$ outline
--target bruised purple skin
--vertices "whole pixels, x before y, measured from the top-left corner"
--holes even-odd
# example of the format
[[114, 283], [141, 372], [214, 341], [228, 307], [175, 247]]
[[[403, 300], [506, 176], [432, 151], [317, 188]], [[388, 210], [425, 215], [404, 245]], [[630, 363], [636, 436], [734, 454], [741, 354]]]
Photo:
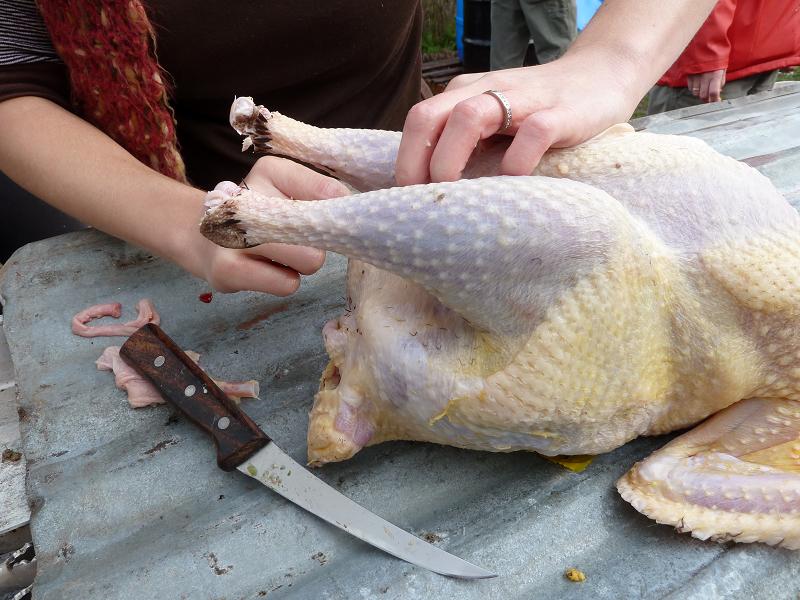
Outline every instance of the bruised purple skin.
[[339, 432], [348, 437], [351, 442], [356, 446], [362, 448], [368, 444], [374, 432], [374, 427], [367, 419], [360, 417], [358, 410], [352, 407], [346, 402], [341, 402], [339, 406], [339, 412], [333, 425]]
[[[338, 406], [338, 412], [332, 426], [346, 438], [346, 443], [358, 451], [369, 443], [376, 429], [365, 412], [361, 407], [355, 407], [343, 400]], [[354, 319], [346, 314], [341, 317], [327, 322], [323, 328], [323, 340], [329, 356], [334, 357], [341, 361], [346, 350], [347, 338], [345, 331], [348, 327], [355, 330], [357, 326]], [[338, 387], [340, 383], [338, 368], [327, 380], [327, 384], [333, 387]], [[336, 359], [332, 364], [340, 364]]]
[[[737, 481], [732, 475], [733, 470], [742, 465], [742, 461], [732, 456], [720, 454], [712, 457], [706, 455], [689, 457], [683, 460], [675, 459], [674, 467], [671, 471], [671, 477], [680, 481], [687, 493], [676, 494], [674, 490], [662, 494], [674, 500], [687, 500], [696, 505], [716, 510], [736, 512], [767, 513], [773, 510], [788, 512], [797, 506], [797, 492], [786, 485], [785, 475], [768, 469], [755, 469]], [[640, 475], [644, 478], [654, 479], [653, 475], [659, 474], [652, 464], [640, 467]], [[762, 489], [780, 489], [785, 487], [784, 494], [773, 494], [768, 502]], [[705, 494], [705, 489], [711, 491], [711, 495]], [[733, 486], [737, 484], [742, 485], [737, 489]]]

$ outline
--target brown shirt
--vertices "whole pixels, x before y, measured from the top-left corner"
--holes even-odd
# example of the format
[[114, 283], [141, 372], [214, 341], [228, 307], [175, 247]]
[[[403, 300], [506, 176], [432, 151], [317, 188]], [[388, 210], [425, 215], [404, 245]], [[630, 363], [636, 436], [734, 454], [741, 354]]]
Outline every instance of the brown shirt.
[[[228, 124], [229, 107], [235, 95], [252, 96], [258, 103], [301, 120], [326, 127], [356, 127], [400, 129], [409, 108], [419, 99], [421, 10], [419, 0], [270, 0], [207, 1], [199, 5], [185, 0], [166, 0], [148, 3], [148, 13], [156, 31], [159, 62], [174, 80], [172, 102], [177, 122], [178, 139], [190, 182], [208, 190], [222, 179], [239, 180], [256, 158], [251, 154], [241, 154], [239, 137]], [[42, 96], [66, 105], [68, 85], [64, 66], [56, 62], [0, 65], [0, 100], [25, 95]]]

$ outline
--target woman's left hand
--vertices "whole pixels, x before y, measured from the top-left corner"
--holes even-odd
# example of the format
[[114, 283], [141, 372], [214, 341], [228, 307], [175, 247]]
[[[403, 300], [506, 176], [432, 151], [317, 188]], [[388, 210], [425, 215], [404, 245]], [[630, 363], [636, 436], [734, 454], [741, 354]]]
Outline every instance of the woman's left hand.
[[[497, 133], [514, 136], [513, 140], [502, 161], [501, 172], [508, 175], [526, 175], [531, 173], [549, 147], [565, 147], [580, 143], [613, 125], [628, 119], [639, 100], [624, 90], [629, 89], [620, 69], [615, 69], [613, 59], [577, 54], [544, 65], [486, 73], [462, 75], [453, 79], [444, 92], [412, 107], [406, 119], [396, 165], [396, 178], [400, 185], [457, 180], [478, 142]], [[488, 89], [500, 91], [511, 106], [511, 125], [500, 132], [507, 113], [497, 98], [485, 93]]]

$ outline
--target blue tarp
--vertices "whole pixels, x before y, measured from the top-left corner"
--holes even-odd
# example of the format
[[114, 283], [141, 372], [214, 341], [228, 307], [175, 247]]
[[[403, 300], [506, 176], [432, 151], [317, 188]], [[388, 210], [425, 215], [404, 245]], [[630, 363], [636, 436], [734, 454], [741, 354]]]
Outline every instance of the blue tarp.
[[583, 28], [584, 29], [602, 3], [602, 0], [577, 0], [577, 27], [580, 32]]

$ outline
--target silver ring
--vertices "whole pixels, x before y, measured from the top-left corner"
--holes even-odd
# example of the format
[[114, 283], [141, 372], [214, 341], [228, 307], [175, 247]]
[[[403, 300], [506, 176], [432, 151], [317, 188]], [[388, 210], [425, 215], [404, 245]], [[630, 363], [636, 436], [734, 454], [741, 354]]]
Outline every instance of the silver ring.
[[504, 121], [502, 126], [498, 129], [498, 133], [510, 127], [512, 120], [512, 111], [511, 106], [507, 98], [502, 92], [495, 90], [488, 90], [483, 93], [493, 96], [501, 105], [504, 112]]

